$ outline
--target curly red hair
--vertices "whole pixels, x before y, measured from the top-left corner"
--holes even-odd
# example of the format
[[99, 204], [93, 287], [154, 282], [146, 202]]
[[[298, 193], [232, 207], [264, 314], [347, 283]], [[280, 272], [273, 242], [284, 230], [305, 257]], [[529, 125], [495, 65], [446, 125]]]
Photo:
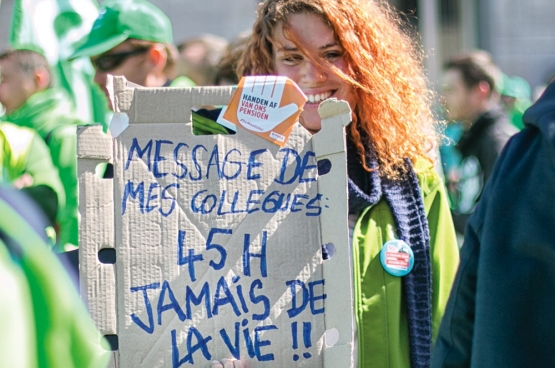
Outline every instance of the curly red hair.
[[[430, 150], [437, 141], [436, 120], [432, 112], [433, 94], [429, 88], [423, 70], [421, 49], [403, 30], [403, 24], [394, 10], [385, 2], [373, 0], [267, 0], [259, 5], [257, 18], [253, 26], [253, 33], [238, 64], [237, 71], [238, 76], [273, 74], [273, 32], [277, 24], [282, 25], [287, 36], [302, 50], [306, 50], [288, 26], [287, 18], [290, 14], [309, 13], [317, 15], [334, 30], [337, 41], [344, 50], [344, 60], [348, 67], [345, 73], [332, 66], [332, 70], [355, 88], [356, 101], [352, 122], [349, 127], [349, 132], [358, 149], [365, 169], [370, 171], [366, 164], [366, 155], [368, 148], [362, 137], [368, 137], [371, 141], [378, 158], [380, 173], [395, 180], [403, 173], [404, 161], [407, 157], [415, 162], [417, 158], [427, 157]], [[324, 60], [311, 60], [321, 66], [328, 63]]]

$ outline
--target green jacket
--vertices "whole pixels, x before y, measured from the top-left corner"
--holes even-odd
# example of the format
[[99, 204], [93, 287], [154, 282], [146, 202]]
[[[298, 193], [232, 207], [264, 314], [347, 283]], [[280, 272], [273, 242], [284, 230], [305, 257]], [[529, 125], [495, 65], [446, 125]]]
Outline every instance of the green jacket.
[[32, 184], [24, 189], [40, 206], [51, 221], [55, 221], [57, 210], [65, 206], [65, 197], [64, 190], [60, 181], [58, 171], [53, 165], [48, 148], [42, 139], [35, 130], [19, 126], [6, 122], [0, 122], [0, 183], [8, 183], [12, 184], [26, 174], [32, 178]]
[[33, 94], [22, 106], [4, 118], [20, 126], [29, 127], [37, 130], [39, 134], [46, 142], [49, 148], [53, 163], [58, 169], [65, 193], [66, 204], [58, 213], [59, 234], [58, 241], [61, 247], [68, 244], [78, 245], [78, 216], [76, 138], [76, 126], [84, 123], [75, 115], [69, 98], [60, 90], [54, 88]]
[[[384, 270], [380, 261], [380, 251], [385, 242], [394, 239], [395, 229], [394, 221], [390, 208], [383, 197], [377, 204], [364, 210], [360, 215], [356, 223], [353, 234], [354, 287], [355, 299], [355, 315], [357, 323], [358, 367], [389, 367], [394, 368], [410, 366], [409, 341], [406, 306], [402, 289], [402, 279], [391, 275]], [[415, 167], [424, 199], [424, 205], [430, 229], [430, 245], [432, 276], [432, 317], [433, 339], [435, 340], [459, 262], [459, 252], [448, 202], [443, 183], [431, 164], [420, 160]]]
[[109, 347], [95, 326], [68, 275], [60, 262], [45, 243], [45, 238], [39, 229], [43, 228], [41, 221], [37, 221], [34, 206], [18, 192], [0, 186], [0, 284], [0, 314], [2, 318], [0, 333], [0, 367], [35, 368], [97, 368], [106, 367], [110, 356]]

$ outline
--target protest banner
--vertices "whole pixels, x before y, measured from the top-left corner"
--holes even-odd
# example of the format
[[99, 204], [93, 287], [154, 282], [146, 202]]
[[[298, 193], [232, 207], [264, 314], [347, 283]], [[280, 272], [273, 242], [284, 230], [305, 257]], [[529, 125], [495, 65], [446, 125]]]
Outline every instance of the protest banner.
[[[240, 358], [246, 367], [313, 367], [340, 368], [353, 366], [353, 308], [352, 277], [347, 218], [347, 189], [344, 126], [350, 122], [350, 108], [346, 102], [329, 100], [320, 105], [323, 130], [313, 136], [296, 122], [285, 145], [281, 147], [244, 129], [238, 129], [235, 135], [192, 135], [191, 110], [194, 106], [226, 105], [231, 98], [232, 87], [152, 88], [131, 88], [123, 77], [115, 77], [111, 88], [115, 110], [114, 137], [103, 133], [100, 126], [81, 127], [78, 132], [80, 224], [80, 284], [82, 296], [102, 333], [118, 343], [112, 359], [112, 367], [209, 367], [212, 359]], [[96, 165], [113, 164], [114, 178], [101, 178], [95, 174]], [[105, 253], [115, 253], [115, 262], [106, 263]], [[330, 259], [321, 258], [323, 245]]]

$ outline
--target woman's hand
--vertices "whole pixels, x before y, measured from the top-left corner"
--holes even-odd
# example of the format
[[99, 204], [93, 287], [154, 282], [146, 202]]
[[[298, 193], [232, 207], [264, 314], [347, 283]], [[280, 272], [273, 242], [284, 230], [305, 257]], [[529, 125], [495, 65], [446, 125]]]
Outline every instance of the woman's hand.
[[243, 368], [243, 366], [240, 360], [230, 359], [224, 359], [220, 361], [213, 361], [211, 365], [211, 368]]

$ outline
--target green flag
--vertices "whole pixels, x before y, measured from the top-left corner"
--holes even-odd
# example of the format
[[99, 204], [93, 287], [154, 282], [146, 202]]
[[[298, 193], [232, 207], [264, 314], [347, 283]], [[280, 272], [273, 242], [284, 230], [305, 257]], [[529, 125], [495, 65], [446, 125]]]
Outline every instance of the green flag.
[[88, 58], [77, 59], [70, 62], [66, 60], [83, 41], [90, 31], [95, 20], [98, 15], [98, 3], [94, 0], [15, 0], [10, 33], [10, 43], [13, 48], [19, 49], [24, 48], [41, 52], [47, 59], [53, 70], [56, 85], [66, 90], [73, 101], [77, 112], [83, 121], [102, 123], [106, 128], [108, 111], [105, 97], [97, 86], [93, 83], [94, 70]]

